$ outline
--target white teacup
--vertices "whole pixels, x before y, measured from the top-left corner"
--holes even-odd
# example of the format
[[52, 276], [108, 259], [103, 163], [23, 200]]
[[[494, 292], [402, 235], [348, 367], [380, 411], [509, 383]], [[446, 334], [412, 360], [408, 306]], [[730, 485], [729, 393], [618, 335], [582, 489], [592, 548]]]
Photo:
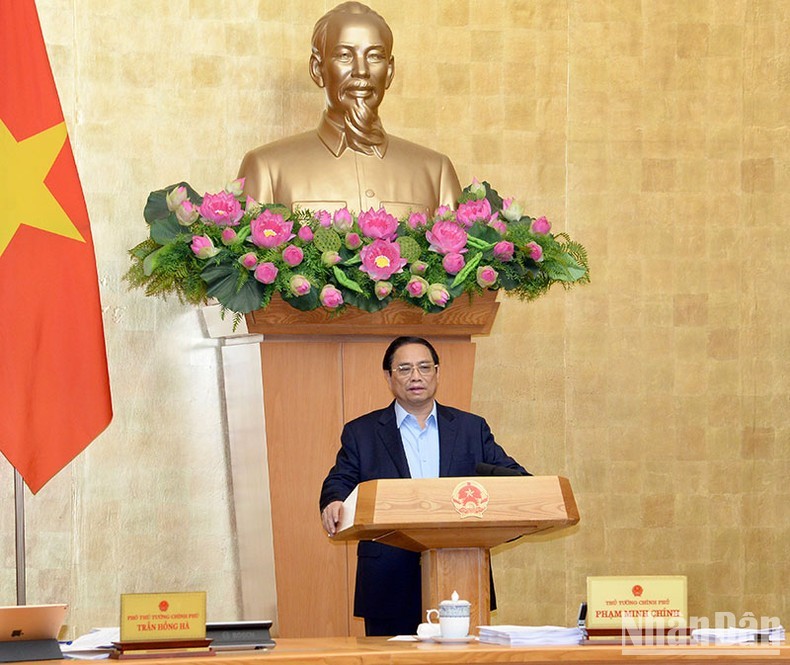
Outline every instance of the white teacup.
[[452, 599], [439, 602], [439, 609], [432, 609], [427, 611], [426, 616], [429, 625], [433, 626], [437, 624], [431, 623], [431, 617], [434, 612], [439, 617], [439, 626], [442, 638], [460, 638], [468, 636], [470, 625], [470, 602], [465, 600], [459, 600], [457, 592], [453, 592]]
[[465, 617], [440, 617], [439, 624], [440, 622], [441, 637], [446, 638], [462, 638], [468, 636], [470, 624], [470, 618], [468, 615]]
[[417, 636], [420, 638], [425, 639], [441, 636], [441, 629], [439, 624], [429, 622], [419, 624], [417, 631]]

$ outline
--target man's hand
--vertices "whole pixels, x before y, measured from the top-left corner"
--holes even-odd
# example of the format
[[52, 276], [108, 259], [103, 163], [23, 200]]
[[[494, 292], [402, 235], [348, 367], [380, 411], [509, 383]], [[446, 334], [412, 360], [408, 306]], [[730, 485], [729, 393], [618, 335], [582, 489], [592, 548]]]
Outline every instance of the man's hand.
[[337, 531], [337, 526], [342, 516], [343, 502], [339, 501], [333, 501], [326, 506], [322, 512], [321, 516], [323, 526], [329, 536], [333, 536]]

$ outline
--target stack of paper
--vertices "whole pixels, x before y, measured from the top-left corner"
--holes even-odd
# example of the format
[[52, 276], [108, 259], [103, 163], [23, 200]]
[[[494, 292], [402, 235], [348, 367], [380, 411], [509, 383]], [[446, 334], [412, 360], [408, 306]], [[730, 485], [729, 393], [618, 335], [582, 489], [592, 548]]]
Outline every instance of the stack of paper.
[[691, 632], [692, 639], [702, 644], [714, 644], [723, 645], [746, 644], [758, 642], [776, 642], [785, 640], [785, 629], [781, 626], [763, 629], [733, 628], [716, 628], [696, 629]]
[[564, 645], [573, 645], [580, 644], [584, 638], [583, 631], [579, 628], [569, 628], [558, 626], [520, 626], [505, 625], [501, 626], [479, 626], [479, 642], [515, 646]]
[[108, 658], [114, 648], [113, 643], [120, 640], [120, 627], [109, 627], [107, 628], [94, 628], [87, 634], [79, 637], [70, 643], [61, 644], [61, 650], [65, 658], [88, 660]]

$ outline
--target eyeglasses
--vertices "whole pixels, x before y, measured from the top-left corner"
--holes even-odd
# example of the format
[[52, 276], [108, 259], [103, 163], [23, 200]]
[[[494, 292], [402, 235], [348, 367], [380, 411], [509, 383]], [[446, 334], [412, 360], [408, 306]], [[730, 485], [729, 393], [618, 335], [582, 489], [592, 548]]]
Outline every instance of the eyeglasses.
[[421, 376], [429, 376], [433, 374], [437, 366], [438, 365], [426, 362], [415, 365], [407, 364], [402, 364], [397, 366], [391, 370], [391, 373], [396, 373], [399, 378], [409, 378], [415, 368]]

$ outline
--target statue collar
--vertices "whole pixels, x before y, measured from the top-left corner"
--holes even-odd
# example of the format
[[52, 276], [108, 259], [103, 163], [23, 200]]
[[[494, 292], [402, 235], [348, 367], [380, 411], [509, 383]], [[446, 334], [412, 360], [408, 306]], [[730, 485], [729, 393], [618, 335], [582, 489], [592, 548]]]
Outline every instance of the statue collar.
[[[336, 124], [330, 120], [325, 111], [321, 118], [317, 131], [319, 137], [329, 151], [336, 157], [340, 157], [349, 147], [348, 147], [343, 127]], [[386, 153], [388, 145], [388, 138], [385, 133], [385, 142], [380, 146], [373, 147], [377, 158], [383, 158]]]

